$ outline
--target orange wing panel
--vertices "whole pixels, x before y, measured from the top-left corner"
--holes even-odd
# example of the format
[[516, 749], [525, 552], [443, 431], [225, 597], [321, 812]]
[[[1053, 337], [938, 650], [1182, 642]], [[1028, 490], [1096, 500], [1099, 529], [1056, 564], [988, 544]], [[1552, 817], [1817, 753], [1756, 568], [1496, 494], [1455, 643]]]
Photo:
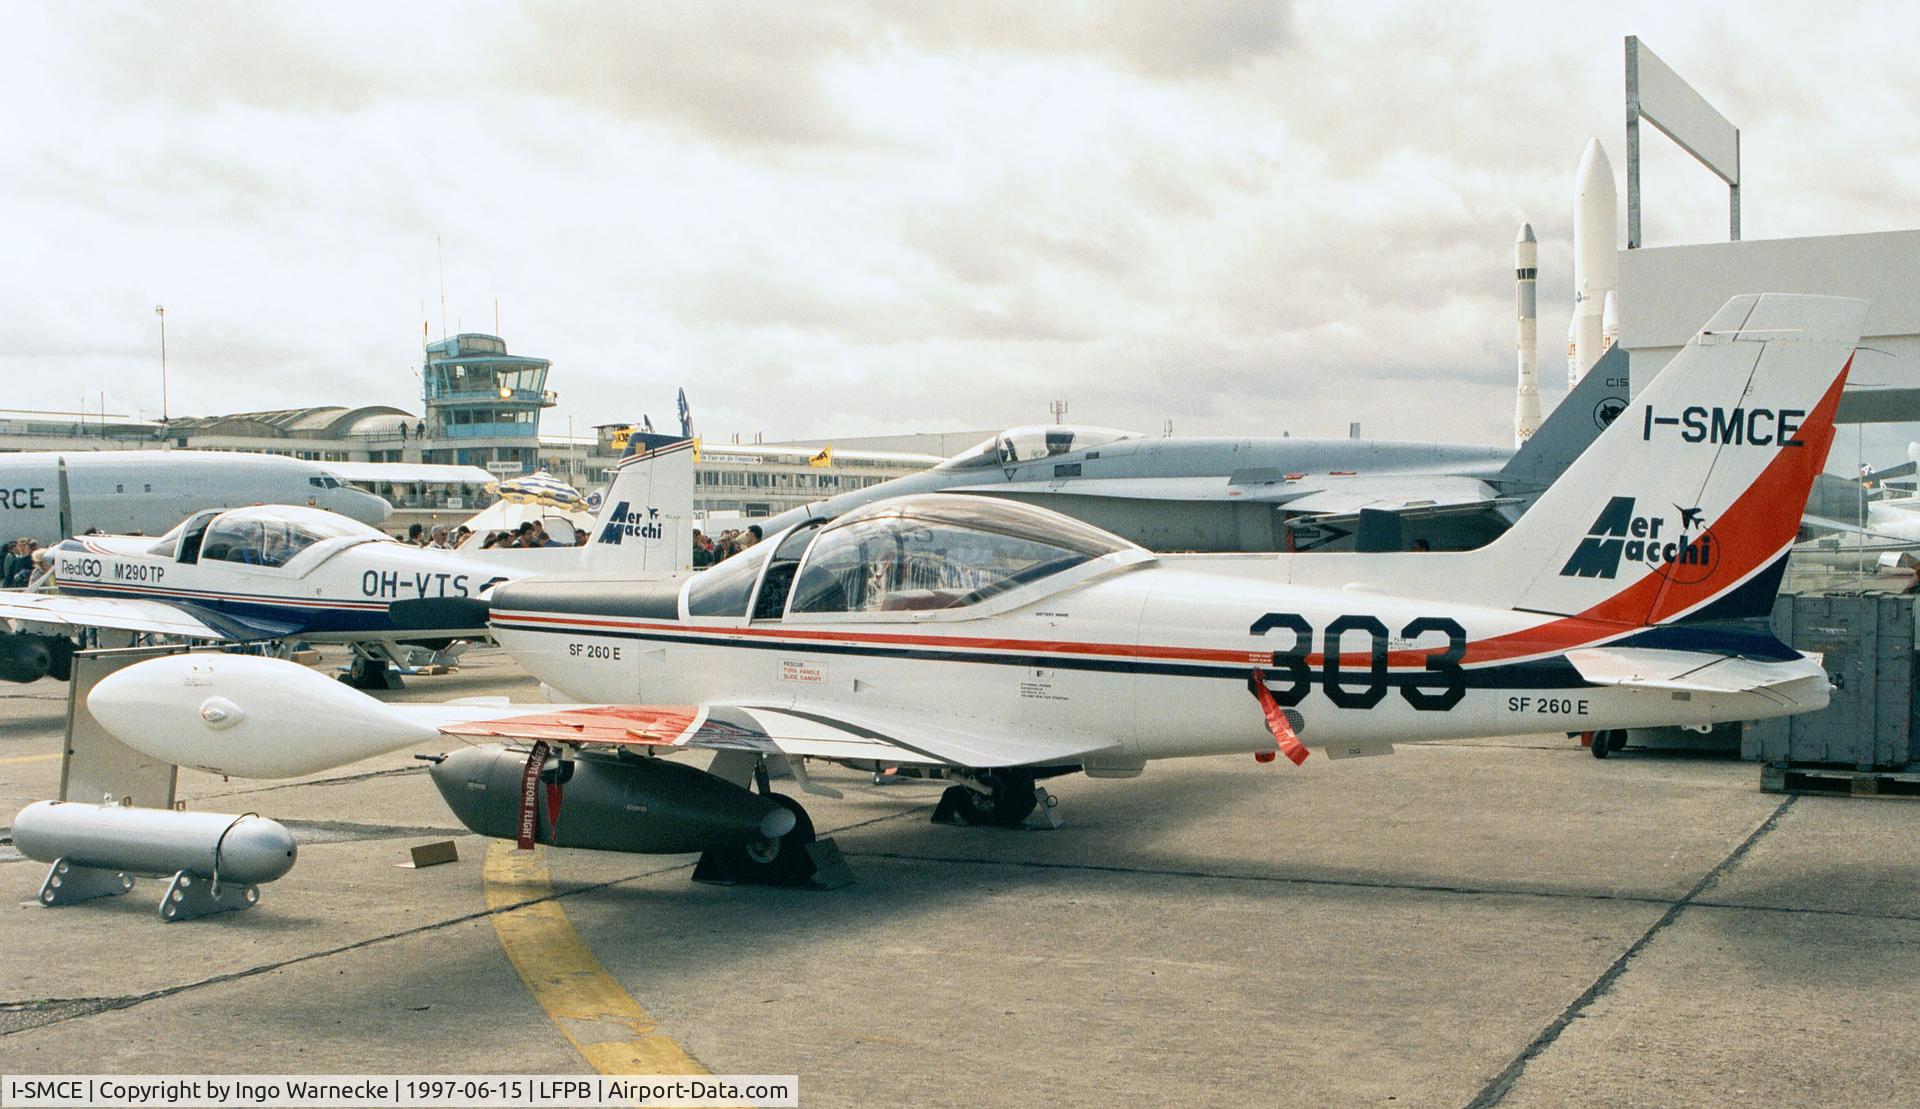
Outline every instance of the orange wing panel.
[[668, 706], [609, 706], [536, 713], [493, 720], [452, 723], [439, 727], [442, 734], [461, 737], [542, 740], [552, 743], [574, 743], [670, 745], [686, 734], [700, 717], [698, 706]]

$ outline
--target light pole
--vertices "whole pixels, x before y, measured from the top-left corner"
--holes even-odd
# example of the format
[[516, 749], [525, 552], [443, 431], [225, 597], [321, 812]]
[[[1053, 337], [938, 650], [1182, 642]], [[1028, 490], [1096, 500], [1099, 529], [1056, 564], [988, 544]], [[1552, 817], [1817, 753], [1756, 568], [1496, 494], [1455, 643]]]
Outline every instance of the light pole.
[[162, 421], [164, 425], [168, 420], [166, 347], [165, 338], [165, 310], [163, 305], [157, 305], [154, 310], [159, 319], [162, 368], [162, 398], [163, 404]]

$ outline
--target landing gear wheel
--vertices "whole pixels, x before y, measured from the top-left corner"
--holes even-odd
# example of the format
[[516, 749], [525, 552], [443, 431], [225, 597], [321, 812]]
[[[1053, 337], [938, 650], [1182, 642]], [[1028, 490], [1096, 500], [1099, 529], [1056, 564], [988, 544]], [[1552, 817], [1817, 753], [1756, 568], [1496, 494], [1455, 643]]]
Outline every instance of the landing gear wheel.
[[762, 839], [722, 849], [720, 853], [724, 866], [736, 880], [746, 883], [773, 885], [793, 884], [805, 880], [813, 874], [815, 865], [807, 847], [815, 841], [815, 832], [806, 811], [798, 802], [782, 794], [766, 794], [769, 800], [789, 810], [795, 816], [795, 826], [784, 835], [775, 839]]
[[1595, 759], [1605, 759], [1612, 753], [1624, 748], [1626, 740], [1624, 731], [1613, 729], [1593, 732], [1590, 742], [1590, 750]]
[[372, 659], [356, 654], [353, 659], [349, 673], [339, 679], [353, 688], [365, 691], [390, 690], [402, 688], [400, 677], [388, 661], [381, 659]]
[[957, 803], [963, 817], [969, 824], [1015, 827], [1022, 823], [1036, 808], [1035, 777], [1031, 771], [1002, 769], [982, 772], [975, 780], [989, 792], [963, 786], [957, 790]]

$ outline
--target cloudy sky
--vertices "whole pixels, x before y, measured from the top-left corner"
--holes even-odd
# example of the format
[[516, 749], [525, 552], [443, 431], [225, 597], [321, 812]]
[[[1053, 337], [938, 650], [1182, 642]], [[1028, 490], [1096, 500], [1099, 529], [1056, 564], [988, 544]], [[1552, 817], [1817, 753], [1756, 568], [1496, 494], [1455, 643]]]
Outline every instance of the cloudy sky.
[[[1742, 128], [1747, 238], [1883, 230], [1920, 225], [1920, 15], [1909, 6], [1599, 4], [1582, 16], [1545, 3], [807, 3], [9, 5], [0, 77], [8, 124], [0, 159], [7, 264], [0, 272], [0, 407], [159, 409], [157, 304], [165, 304], [174, 415], [331, 403], [416, 405], [423, 321], [439, 336], [442, 243], [447, 330], [502, 329], [511, 349], [554, 359], [548, 433], [649, 414], [664, 423], [683, 385], [708, 436], [820, 437], [1040, 423], [1057, 397], [1079, 422], [1188, 433], [1342, 434], [1355, 418], [1373, 435], [1502, 443], [1510, 434], [1513, 370], [1512, 237], [1523, 216], [1541, 237], [1541, 377], [1556, 398], [1571, 294], [1571, 179], [1586, 139], [1597, 135], [1623, 168], [1622, 36], [1637, 33]], [[1656, 135], [1647, 140], [1648, 245], [1724, 238], [1725, 189]]]

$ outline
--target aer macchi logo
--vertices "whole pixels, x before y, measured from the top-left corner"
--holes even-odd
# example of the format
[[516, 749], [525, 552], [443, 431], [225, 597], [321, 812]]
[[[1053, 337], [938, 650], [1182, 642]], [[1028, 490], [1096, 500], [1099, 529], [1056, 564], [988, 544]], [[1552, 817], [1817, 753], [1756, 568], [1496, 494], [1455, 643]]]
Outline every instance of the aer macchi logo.
[[637, 511], [630, 509], [630, 502], [623, 501], [616, 503], [595, 542], [619, 545], [626, 538], [634, 538], [650, 541], [658, 541], [664, 537], [664, 524], [657, 509], [650, 507]]
[[1623, 562], [1642, 565], [1678, 584], [1689, 584], [1705, 580], [1716, 568], [1719, 552], [1712, 532], [1699, 507], [1673, 506], [1673, 514], [1636, 515], [1634, 497], [1612, 497], [1599, 514], [1561, 571], [1560, 576], [1614, 578]]

